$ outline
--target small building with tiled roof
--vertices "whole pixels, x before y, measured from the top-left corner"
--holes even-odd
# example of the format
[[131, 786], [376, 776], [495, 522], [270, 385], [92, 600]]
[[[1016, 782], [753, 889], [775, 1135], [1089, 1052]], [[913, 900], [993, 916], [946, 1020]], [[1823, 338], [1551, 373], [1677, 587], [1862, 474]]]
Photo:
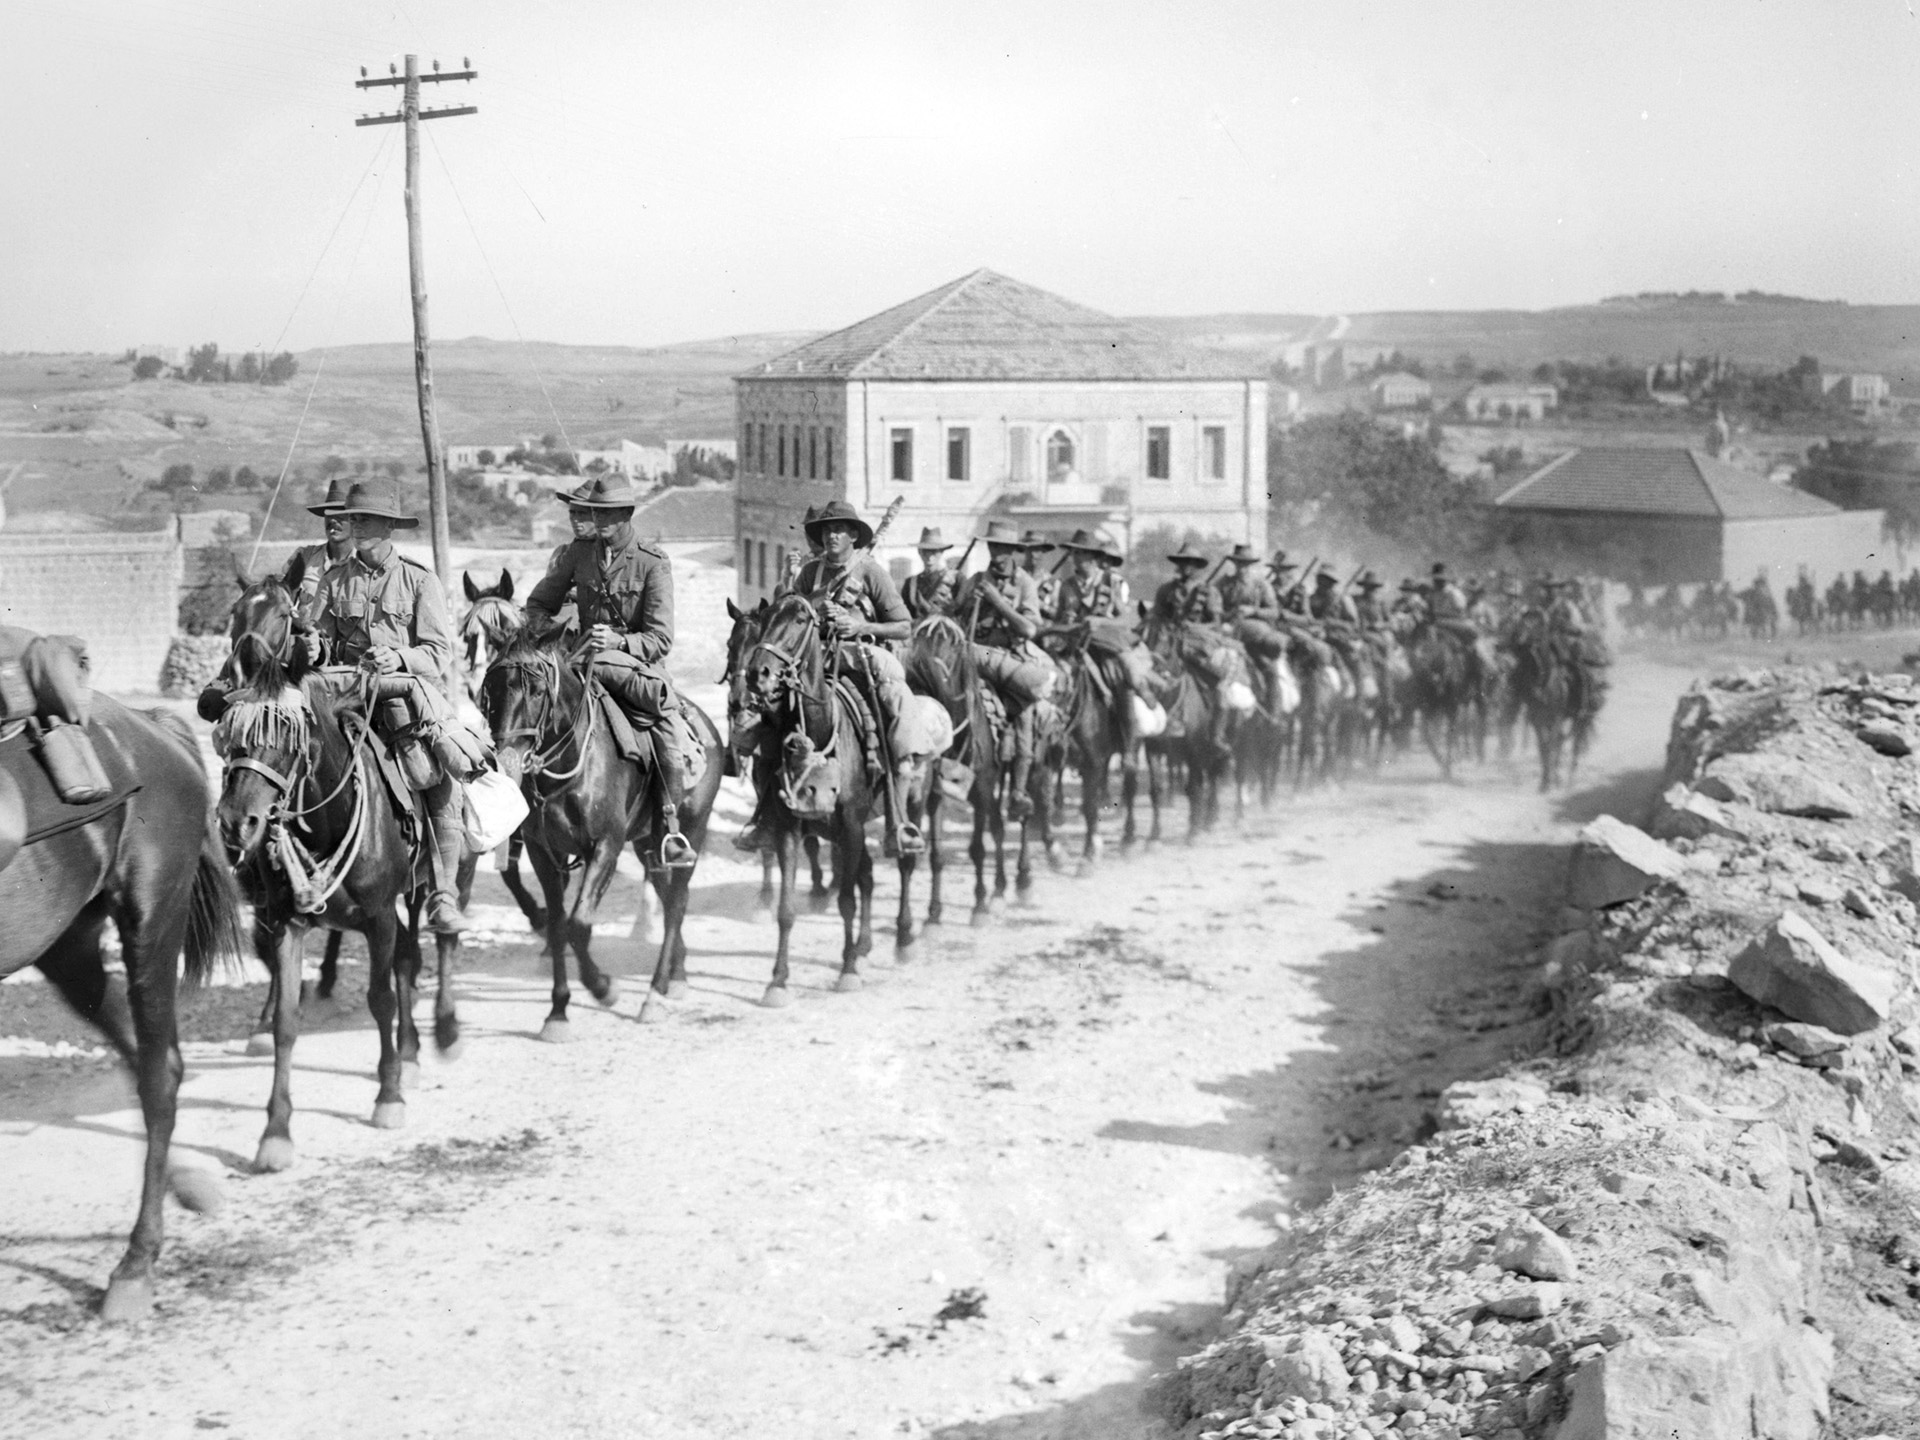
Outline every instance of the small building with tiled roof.
[[1497, 497], [1492, 504], [1507, 519], [1506, 534], [1515, 544], [1558, 552], [1592, 573], [1630, 583], [1659, 584], [1728, 580], [1744, 585], [1763, 572], [1775, 586], [1793, 583], [1804, 565], [1818, 582], [1861, 567], [1876, 570], [1895, 564], [1879, 510], [1848, 511], [1810, 494], [1769, 480], [1708, 451], [1693, 448], [1585, 447], [1562, 454]]
[[964, 544], [989, 515], [1010, 516], [1023, 527], [1064, 535], [1078, 528], [1105, 528], [1123, 543], [1152, 525], [1197, 529], [1229, 542], [1265, 543], [1267, 394], [1264, 372], [1208, 352], [1179, 346], [1142, 327], [984, 268], [779, 356], [736, 378], [738, 537], [741, 600], [755, 601], [777, 585], [788, 553], [805, 553], [799, 522], [808, 507], [843, 497], [875, 521], [897, 497], [903, 507], [878, 551], [898, 571], [908, 568], [922, 526], [938, 526]]

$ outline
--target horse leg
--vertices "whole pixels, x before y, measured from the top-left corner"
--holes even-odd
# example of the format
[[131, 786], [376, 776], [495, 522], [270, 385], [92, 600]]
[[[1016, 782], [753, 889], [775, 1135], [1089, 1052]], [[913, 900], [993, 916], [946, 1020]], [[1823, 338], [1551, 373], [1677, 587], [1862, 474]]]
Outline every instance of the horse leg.
[[1131, 851], [1137, 842], [1137, 829], [1135, 811], [1138, 794], [1139, 767], [1142, 759], [1132, 747], [1121, 752], [1121, 801], [1123, 812], [1123, 827], [1120, 843], [1123, 853]]
[[551, 1006], [538, 1037], [548, 1043], [565, 1043], [572, 1038], [567, 1012], [570, 1001], [566, 938], [566, 892], [568, 876], [541, 846], [532, 846], [528, 854], [544, 895], [547, 925], [547, 952], [552, 974]]
[[[618, 1001], [618, 986], [613, 977], [600, 970], [590, 954], [594, 917], [616, 874], [622, 841], [596, 841], [580, 869], [567, 926], [582, 984], [599, 1004], [609, 1008]], [[647, 886], [640, 889], [642, 916], [647, 910]]]
[[811, 885], [809, 899], [810, 907], [816, 912], [824, 911], [831, 902], [834, 893], [827, 883], [822, 864], [822, 844], [819, 834], [808, 832], [803, 835], [803, 844], [809, 865]]
[[427, 891], [419, 888], [406, 897], [407, 923], [396, 926], [393, 967], [396, 998], [396, 1045], [403, 1069], [401, 1090], [409, 1088], [418, 1075], [420, 1046], [418, 1030], [412, 1014], [413, 998], [423, 964], [423, 956], [419, 944], [419, 917], [427, 898]]
[[783, 815], [776, 824], [776, 851], [780, 875], [780, 889], [776, 916], [778, 939], [773, 975], [762, 997], [762, 1005], [774, 1008], [784, 1007], [792, 1001], [788, 990], [790, 939], [796, 916], [793, 891], [795, 876], [799, 861], [800, 841], [797, 821]]
[[103, 897], [96, 897], [76, 918], [36, 964], [47, 980], [55, 986], [74, 1012], [100, 1030], [130, 1067], [138, 1068], [139, 1050], [126, 995], [110, 978], [100, 959], [100, 937], [107, 918], [107, 907]]
[[860, 989], [863, 982], [857, 972], [859, 959], [871, 951], [871, 912], [872, 868], [863, 829], [853, 815], [843, 813], [835, 840], [834, 860], [838, 885], [838, 907], [843, 923], [842, 969], [834, 987], [838, 992]]
[[345, 932], [338, 930], [328, 930], [315, 998], [319, 1001], [330, 1001], [338, 984], [339, 958]]
[[942, 827], [944, 815], [944, 800], [936, 783], [930, 791], [928, 799], [926, 836], [927, 840], [930, 894], [925, 923], [930, 926], [942, 923], [943, 910], [942, 887], [945, 865], [945, 859], [942, 848]]
[[297, 922], [282, 925], [276, 932], [258, 917], [255, 922], [255, 948], [274, 975], [273, 1000], [274, 1073], [267, 1110], [267, 1123], [253, 1165], [257, 1172], [280, 1172], [294, 1164], [295, 1150], [291, 1134], [291, 1064], [298, 1031], [298, 999], [305, 927]]
[[997, 807], [989, 818], [989, 823], [994, 845], [995, 867], [995, 879], [993, 897], [996, 901], [1004, 899], [1008, 885], [1006, 828], [1003, 808]]
[[1097, 767], [1092, 753], [1084, 753], [1080, 767], [1082, 816], [1085, 831], [1081, 864], [1082, 872], [1096, 865], [1100, 851], [1100, 815], [1105, 797], [1106, 769], [1106, 757], [1101, 755]]
[[453, 983], [453, 970], [460, 944], [458, 934], [435, 934], [437, 973], [434, 1017], [436, 1049], [447, 1059], [456, 1059], [459, 1053], [460, 1033]]
[[503, 883], [513, 897], [533, 932], [537, 934], [547, 930], [549, 903], [547, 908], [536, 902], [521, 877], [519, 863], [524, 847], [524, 839], [517, 829], [507, 842], [507, 856], [505, 869], [500, 873]]
[[[412, 985], [407, 971], [418, 969], [418, 943], [412, 943], [411, 954], [403, 944], [399, 925], [390, 902], [366, 906], [371, 915], [365, 932], [369, 951], [369, 979], [368, 1004], [380, 1038], [379, 1087], [371, 1122], [376, 1129], [396, 1129], [404, 1126], [405, 1110], [402, 1051], [400, 1041], [402, 1024], [410, 1026]], [[417, 905], [410, 899], [411, 925], [417, 925]]]
[[775, 860], [771, 852], [763, 849], [760, 854], [761, 872], [761, 886], [756, 900], [757, 908], [769, 911], [773, 908], [776, 896], [774, 881]]
[[659, 893], [663, 920], [663, 935], [651, 983], [643, 1000], [639, 1018], [642, 1023], [649, 1023], [661, 1017], [657, 1002], [663, 999], [674, 999], [685, 993], [683, 925], [690, 893], [691, 871], [686, 869], [669, 870]]
[[976, 787], [972, 835], [969, 847], [969, 854], [975, 870], [974, 904], [970, 919], [971, 925], [980, 926], [986, 922], [989, 912], [985, 874], [986, 852], [985, 834], [991, 802], [989, 798], [982, 798], [981, 791], [985, 789], [984, 782]]

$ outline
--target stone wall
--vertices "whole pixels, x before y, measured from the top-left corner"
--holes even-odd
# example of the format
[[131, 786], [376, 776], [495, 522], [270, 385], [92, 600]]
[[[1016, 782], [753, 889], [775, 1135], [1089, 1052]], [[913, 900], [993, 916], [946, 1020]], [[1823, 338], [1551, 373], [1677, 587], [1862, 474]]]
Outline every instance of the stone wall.
[[29, 535], [0, 534], [0, 622], [43, 632], [79, 635], [88, 643], [94, 686], [107, 692], [154, 694], [173, 634], [183, 570], [183, 550], [174, 532], [131, 534]]

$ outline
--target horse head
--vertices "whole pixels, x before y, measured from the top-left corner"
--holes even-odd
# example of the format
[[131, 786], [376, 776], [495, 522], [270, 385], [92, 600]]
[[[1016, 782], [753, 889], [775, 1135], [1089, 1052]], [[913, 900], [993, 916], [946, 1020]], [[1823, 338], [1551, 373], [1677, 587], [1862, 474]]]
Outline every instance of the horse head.
[[295, 637], [307, 628], [297, 615], [296, 591], [304, 575], [304, 564], [298, 556], [285, 578], [269, 575], [246, 584], [233, 607], [229, 631], [231, 643], [230, 673], [236, 687], [270, 694], [299, 681], [308, 667], [304, 647], [295, 643]]
[[726, 646], [726, 662], [721, 681], [726, 688], [730, 744], [736, 755], [752, 748], [761, 716], [752, 703], [748, 683], [748, 656], [763, 634], [770, 606], [764, 598], [750, 610], [741, 610], [730, 598], [725, 604], [731, 625]]
[[503, 570], [499, 581], [484, 589], [475, 585], [470, 576], [462, 572], [463, 587], [470, 605], [460, 622], [459, 633], [464, 659], [463, 671], [470, 700], [479, 706], [481, 678], [519, 633], [524, 623], [524, 614], [512, 599], [514, 586], [510, 572]]
[[551, 641], [535, 640], [522, 631], [505, 646], [484, 672], [476, 702], [489, 729], [503, 773], [517, 781], [523, 774], [540, 769], [538, 752], [553, 739], [565, 672], [561, 636]]
[[745, 661], [746, 704], [763, 714], [776, 713], [804, 698], [816, 698], [822, 694], [823, 665], [819, 615], [805, 597], [788, 594], [773, 604]]
[[933, 613], [914, 625], [905, 665], [910, 685], [943, 704], [957, 720], [965, 715], [977, 682], [972, 647], [963, 628], [950, 617]]
[[222, 717], [215, 723], [212, 740], [225, 769], [215, 814], [228, 856], [236, 868], [254, 858], [272, 823], [294, 798], [310, 765], [313, 711], [306, 691], [284, 680], [265, 688], [251, 687], [233, 691]]

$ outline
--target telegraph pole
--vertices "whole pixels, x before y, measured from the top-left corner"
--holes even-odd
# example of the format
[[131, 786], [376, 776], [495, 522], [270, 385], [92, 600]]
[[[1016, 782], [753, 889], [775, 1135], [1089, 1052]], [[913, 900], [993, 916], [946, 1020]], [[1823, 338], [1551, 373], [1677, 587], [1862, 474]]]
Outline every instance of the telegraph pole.
[[356, 126], [402, 123], [405, 128], [405, 172], [404, 201], [407, 224], [417, 398], [428, 472], [429, 524], [434, 568], [444, 588], [451, 585], [450, 537], [444, 457], [435, 411], [429, 353], [429, 329], [419, 188], [419, 121], [477, 113], [477, 106], [456, 106], [422, 111], [420, 107], [420, 84], [454, 80], [471, 81], [478, 75], [464, 61], [460, 71], [441, 73], [436, 60], [432, 72], [421, 75], [416, 54], [405, 55], [404, 74], [380, 78], [365, 78], [365, 68], [355, 88], [404, 86], [400, 113], [359, 117]]

